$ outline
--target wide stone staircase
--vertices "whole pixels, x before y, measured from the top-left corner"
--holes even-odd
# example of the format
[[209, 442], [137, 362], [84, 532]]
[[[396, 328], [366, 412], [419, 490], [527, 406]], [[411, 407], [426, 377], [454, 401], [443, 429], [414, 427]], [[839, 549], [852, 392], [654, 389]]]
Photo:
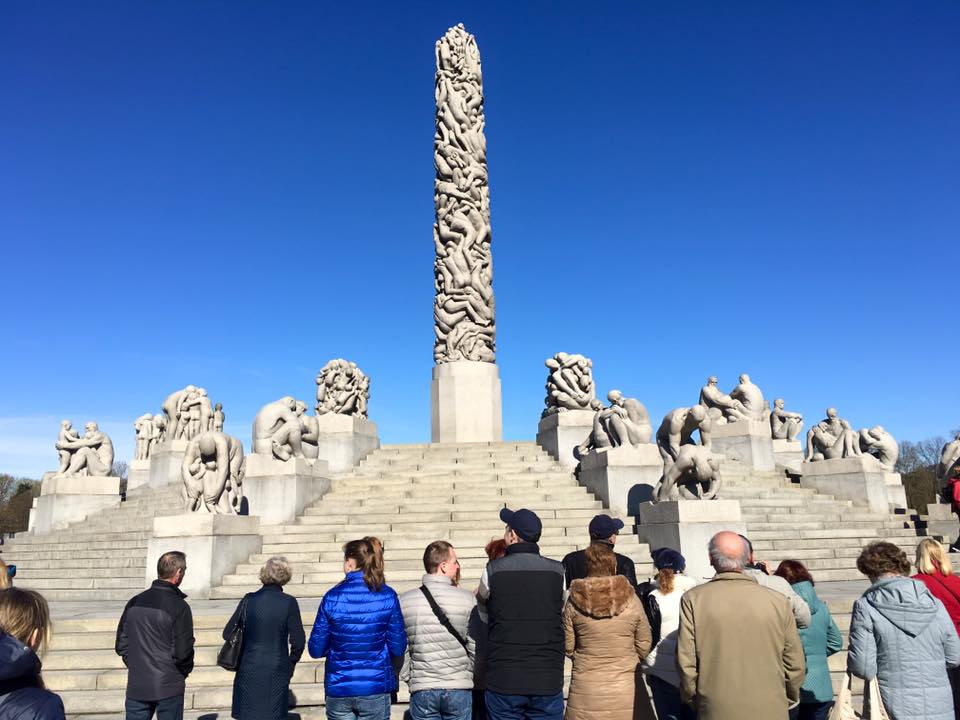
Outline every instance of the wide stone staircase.
[[[554, 559], [586, 544], [588, 519], [602, 510], [601, 504], [532, 442], [492, 444], [386, 446], [369, 456], [353, 472], [334, 478], [331, 491], [291, 523], [262, 527], [263, 549], [235, 569], [213, 593], [214, 600], [195, 603], [196, 667], [186, 686], [187, 718], [228, 718], [233, 675], [215, 666], [216, 653], [222, 642], [220, 634], [238, 598], [259, 586], [257, 572], [268, 556], [285, 555], [296, 572], [286, 590], [300, 599], [303, 620], [308, 636], [320, 597], [342, 578], [342, 543], [371, 534], [384, 541], [387, 582], [399, 592], [420, 586], [422, 549], [432, 540], [448, 539], [461, 557], [464, 587], [475, 588], [486, 559], [483, 548], [489, 540], [503, 535], [498, 509], [527, 507], [539, 512], [545, 526], [540, 549]], [[861, 579], [854, 566], [860, 547], [876, 539], [891, 539], [911, 554], [925, 527], [913, 512], [877, 515], [844, 500], [799, 487], [783, 473], [749, 471], [735, 463], [724, 462], [725, 497], [738, 498], [758, 556], [774, 566], [784, 558], [804, 561], [818, 582]], [[4, 558], [19, 565], [18, 583], [38, 589], [53, 600], [123, 601], [144, 587], [146, 540], [152, 516], [179, 512], [179, 487], [133, 491], [120, 508], [101, 512], [59, 534], [41, 537], [20, 536], [4, 551]], [[64, 603], [51, 650], [44, 662], [46, 684], [63, 697], [69, 716], [88, 719], [121, 717], [126, 671], [113, 650], [114, 634], [122, 603], [114, 602], [98, 613], [75, 612], [95, 603]], [[323, 718], [323, 663], [304, 656], [290, 685], [300, 718]], [[625, 530], [616, 548], [635, 560], [640, 578], [653, 574], [648, 548]], [[830, 601], [831, 610], [845, 635], [856, 590]], [[844, 651], [831, 658], [835, 684], [839, 684], [846, 659]], [[401, 718], [408, 695], [403, 685], [392, 716]]]

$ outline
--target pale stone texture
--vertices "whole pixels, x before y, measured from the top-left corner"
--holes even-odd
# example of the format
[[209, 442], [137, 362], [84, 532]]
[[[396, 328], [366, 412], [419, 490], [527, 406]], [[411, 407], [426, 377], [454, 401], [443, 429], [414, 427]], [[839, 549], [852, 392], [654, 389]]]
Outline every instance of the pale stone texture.
[[772, 446], [774, 463], [787, 469], [792, 473], [799, 473], [801, 469], [801, 465], [803, 461], [803, 450], [800, 442], [796, 440], [792, 441], [784, 439], [772, 439]]
[[630, 445], [636, 446], [650, 443], [652, 435], [652, 427], [649, 420], [649, 415], [644, 405], [638, 399], [624, 397], [621, 391], [615, 389], [606, 394], [610, 405], [604, 409], [598, 400], [592, 401], [591, 406], [595, 411], [591, 432], [577, 448], [576, 456], [581, 457], [591, 450]]
[[775, 466], [770, 428], [769, 423], [762, 420], [740, 420], [740, 421], [714, 425], [711, 435], [712, 449], [715, 453], [723, 455], [730, 461], [738, 462], [758, 470], [773, 470]]
[[870, 456], [859, 456], [820, 460], [813, 462], [803, 462], [801, 469], [801, 485], [867, 506], [872, 512], [887, 513], [891, 504], [905, 508], [905, 496], [899, 473], [887, 473], [877, 460]]
[[260, 518], [264, 524], [276, 524], [293, 521], [304, 512], [304, 508], [314, 503], [330, 489], [329, 469], [326, 462], [322, 460], [311, 462], [302, 457], [292, 458], [287, 461], [280, 461], [268, 456], [254, 454], [247, 456], [243, 485], [247, 512]]
[[936, 475], [942, 489], [952, 477], [960, 475], [960, 433], [957, 433], [952, 441], [945, 444], [942, 449], [940, 458], [936, 470]]
[[127, 480], [127, 490], [149, 484], [150, 470], [150, 461], [147, 459], [133, 459], [130, 463]]
[[57, 474], [74, 475], [108, 476], [112, 470], [114, 451], [112, 442], [108, 435], [100, 430], [96, 422], [86, 422], [83, 436], [78, 435], [72, 428], [72, 423], [64, 419], [55, 446], [61, 462]]
[[224, 575], [234, 572], [238, 564], [248, 560], [250, 555], [259, 551], [262, 545], [262, 538], [259, 532], [259, 518], [250, 516], [187, 513], [187, 514], [154, 518], [152, 536], [148, 541], [145, 580], [148, 584], [156, 578], [156, 562], [162, 554], [169, 551], [177, 550], [185, 553], [187, 557], [187, 570], [180, 589], [195, 600], [209, 597], [211, 588], [221, 584]]
[[320, 415], [328, 413], [367, 416], [370, 382], [369, 377], [353, 362], [338, 358], [330, 361], [321, 369], [316, 378], [317, 390], [316, 413]]
[[707, 448], [700, 445], [687, 444], [681, 446], [677, 458], [671, 462], [665, 458], [663, 474], [655, 492], [654, 501], [658, 502], [684, 499], [701, 500], [715, 500], [722, 487], [722, 477], [720, 471], [720, 460]]
[[549, 371], [546, 384], [545, 408], [542, 415], [571, 410], [578, 411], [591, 409], [592, 402], [595, 398], [595, 388], [592, 372], [592, 361], [583, 355], [560, 352], [546, 360], [545, 364]]
[[653, 499], [655, 490], [663, 472], [663, 462], [655, 445], [649, 444], [627, 445], [602, 451], [590, 451], [581, 458], [579, 482], [600, 499], [614, 514], [634, 516], [638, 513], [640, 504]]
[[714, 534], [724, 530], [746, 535], [746, 524], [742, 521], [739, 500], [715, 500], [708, 502], [689, 500], [672, 500], [658, 503], [643, 503], [639, 509], [638, 540], [648, 543], [651, 550], [669, 547], [682, 553], [686, 560], [686, 574], [697, 579], [708, 579], [715, 574], [709, 563], [707, 546]]
[[431, 431], [432, 442], [439, 443], [484, 442], [498, 442], [502, 440], [501, 385], [497, 366], [491, 363], [462, 360], [454, 362], [446, 362], [434, 366], [431, 387], [432, 424]]
[[[239, 439], [219, 431], [209, 430], [198, 435], [188, 443], [181, 468], [185, 509], [189, 512], [205, 512], [215, 514], [239, 514], [242, 508], [245, 461], [243, 446]], [[298, 429], [300, 420], [295, 420]]]
[[574, 449], [578, 447], [585, 437], [592, 433], [594, 414], [594, 410], [568, 410], [544, 415], [539, 422], [536, 443], [545, 450], [562, 465], [571, 469], [577, 466], [578, 461], [574, 454]]
[[149, 464], [149, 486], [156, 488], [163, 487], [174, 482], [178, 483], [182, 482], [181, 468], [189, 441], [182, 440], [166, 440], [155, 447], [151, 452], [151, 458]]
[[380, 447], [377, 424], [359, 415], [346, 415], [329, 413], [317, 416], [318, 432], [318, 460], [327, 464], [330, 473], [339, 473], [349, 471], [371, 452]]
[[949, 504], [937, 503], [927, 505], [927, 534], [943, 536], [949, 543], [958, 538], [958, 534], [960, 534], [960, 522]]
[[36, 499], [31, 515], [30, 530], [37, 534], [43, 534], [66, 527], [70, 523], [81, 521], [89, 515], [120, 504], [120, 478], [70, 475], [47, 473], [42, 480], [40, 497]]

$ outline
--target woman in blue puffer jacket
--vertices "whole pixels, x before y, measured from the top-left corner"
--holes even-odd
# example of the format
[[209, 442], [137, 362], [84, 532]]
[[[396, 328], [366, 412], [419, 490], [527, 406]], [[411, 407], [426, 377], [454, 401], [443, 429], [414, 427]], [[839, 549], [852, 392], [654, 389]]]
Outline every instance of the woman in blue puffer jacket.
[[326, 716], [330, 720], [389, 720], [391, 693], [397, 690], [398, 684], [391, 658], [402, 658], [406, 650], [407, 641], [397, 593], [385, 584], [381, 549], [373, 538], [365, 538], [344, 544], [344, 566], [345, 579], [324, 596], [308, 643], [309, 654], [315, 658], [326, 657], [325, 672]]

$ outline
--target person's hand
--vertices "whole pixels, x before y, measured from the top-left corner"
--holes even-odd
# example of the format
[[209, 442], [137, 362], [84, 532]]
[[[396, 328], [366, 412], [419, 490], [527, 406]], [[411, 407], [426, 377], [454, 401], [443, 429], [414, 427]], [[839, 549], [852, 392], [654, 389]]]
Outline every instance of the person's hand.
[[756, 563], [756, 567], [760, 570], [767, 575], [772, 575], [765, 561], [760, 561]]

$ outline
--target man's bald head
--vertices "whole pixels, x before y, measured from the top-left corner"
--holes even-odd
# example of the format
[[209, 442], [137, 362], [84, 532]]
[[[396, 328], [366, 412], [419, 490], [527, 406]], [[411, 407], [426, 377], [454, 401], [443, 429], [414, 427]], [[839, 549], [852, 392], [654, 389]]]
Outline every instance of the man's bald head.
[[749, 549], [741, 536], [731, 531], [722, 531], [712, 537], [708, 545], [711, 565], [718, 572], [742, 572], [749, 561]]

